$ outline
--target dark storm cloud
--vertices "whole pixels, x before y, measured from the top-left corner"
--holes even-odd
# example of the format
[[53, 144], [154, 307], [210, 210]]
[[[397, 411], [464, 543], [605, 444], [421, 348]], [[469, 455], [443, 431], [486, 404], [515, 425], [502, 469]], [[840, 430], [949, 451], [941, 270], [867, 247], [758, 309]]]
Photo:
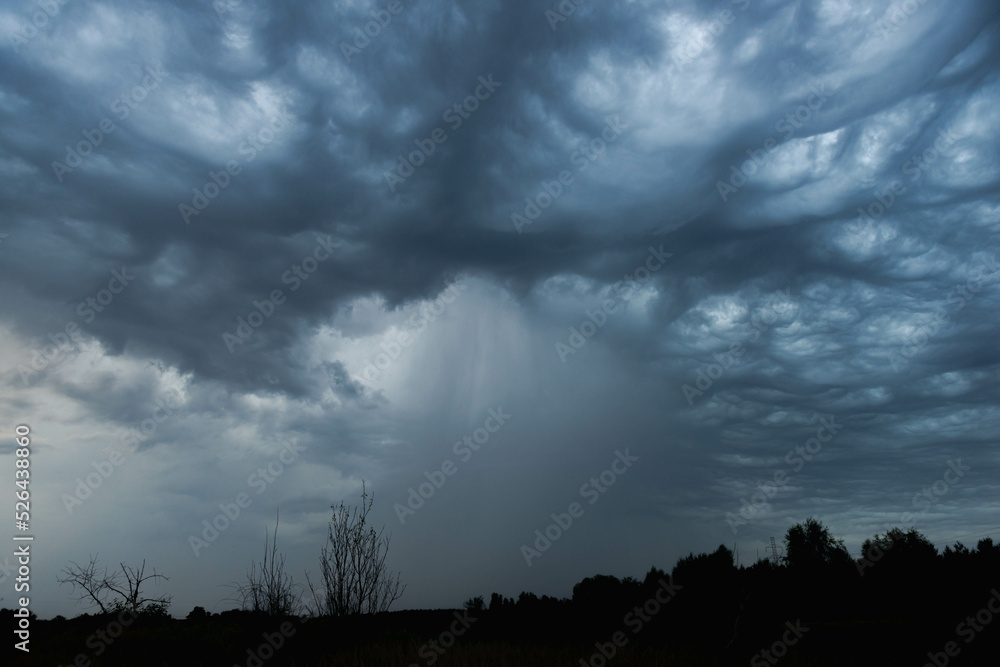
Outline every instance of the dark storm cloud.
[[[438, 582], [411, 586], [409, 605], [450, 605], [487, 587], [566, 594], [574, 581], [600, 570], [629, 575], [723, 541], [757, 545], [809, 514], [821, 515], [854, 544], [912, 512], [912, 523], [936, 540], [995, 527], [996, 325], [998, 293], [997, 12], [989, 3], [854, 2], [582, 3], [564, 21], [552, 18], [560, 3], [515, 7], [483, 2], [383, 4], [312, 2], [273, 4], [247, 1], [213, 3], [67, 3], [34, 38], [0, 52], [1, 320], [11, 340], [3, 401], [15, 413], [59, 425], [39, 442], [71, 451], [51, 488], [56, 499], [129, 428], [145, 435], [114, 480], [77, 512], [94, 517], [113, 498], [141, 494], [124, 523], [149, 540], [141, 480], [155, 476], [157, 497], [171, 498], [171, 526], [156, 538], [181, 564], [191, 557], [184, 539], [290, 437], [307, 447], [301, 458], [194, 567], [204, 583], [221, 572], [222, 555], [240, 555], [279, 503], [297, 553], [313, 553], [328, 503], [353, 498], [361, 478], [372, 480], [407, 575]], [[541, 558], [528, 569], [518, 549], [626, 446], [641, 459]], [[392, 509], [501, 405], [514, 416], [406, 525]], [[960, 457], [971, 470], [919, 514], [913, 499]], [[781, 470], [789, 476], [734, 534], [726, 520]], [[809, 459], [797, 453], [831, 415], [843, 427]], [[8, 5], [0, 15], [5, 32], [20, 30], [28, 10]], [[150, 428], [156, 404], [177, 395], [180, 408]], [[646, 277], [639, 271], [652, 250], [671, 257]], [[111, 292], [113, 270], [135, 274], [124, 290]], [[469, 287], [445, 304], [446, 287], [458, 277]], [[81, 335], [61, 345], [68, 325]], [[202, 604], [190, 587], [182, 601]]]

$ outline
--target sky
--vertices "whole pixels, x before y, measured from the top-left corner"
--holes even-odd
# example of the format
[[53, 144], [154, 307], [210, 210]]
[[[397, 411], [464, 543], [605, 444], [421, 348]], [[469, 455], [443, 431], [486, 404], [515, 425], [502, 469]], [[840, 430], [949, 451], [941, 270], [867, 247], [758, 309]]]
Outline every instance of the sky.
[[[915, 527], [937, 545], [1000, 536], [1000, 350], [996, 345], [1000, 292], [1000, 5], [962, 0], [456, 2], [0, 1], [0, 405], [4, 485], [14, 488], [17, 426], [30, 430], [31, 601], [41, 618], [86, 612], [55, 579], [70, 562], [146, 563], [170, 579], [150, 592], [172, 595], [176, 617], [198, 605], [221, 612], [280, 515], [278, 543], [297, 582], [317, 572], [332, 505], [372, 496], [371, 523], [392, 535], [387, 562], [408, 587], [394, 609], [460, 606], [469, 596], [526, 591], [564, 597], [587, 575], [635, 576], [725, 543], [748, 565], [797, 521], [818, 517], [857, 557], [863, 540], [892, 526]], [[14, 599], [9, 555], [0, 598]]]

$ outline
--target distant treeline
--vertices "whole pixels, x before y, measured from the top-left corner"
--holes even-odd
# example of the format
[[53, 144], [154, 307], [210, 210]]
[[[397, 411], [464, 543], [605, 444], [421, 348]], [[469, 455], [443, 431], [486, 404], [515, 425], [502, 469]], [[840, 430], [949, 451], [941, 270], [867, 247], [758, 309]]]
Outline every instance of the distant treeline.
[[468, 599], [462, 609], [388, 612], [344, 617], [302, 618], [243, 611], [212, 614], [197, 606], [183, 621], [160, 614], [141, 615], [107, 637], [116, 620], [105, 614], [36, 622], [31, 654], [23, 664], [134, 665], [245, 665], [249, 667], [351, 665], [570, 665], [598, 667], [653, 665], [918, 665], [994, 664], [1000, 649], [1000, 547], [987, 537], [970, 549], [958, 542], [941, 553], [917, 530], [892, 529], [866, 541], [857, 559], [818, 521], [810, 519], [787, 530], [781, 556], [738, 567], [732, 551], [721, 544], [714, 552], [682, 557], [669, 572], [654, 567], [642, 578], [596, 575], [576, 584], [569, 599], [522, 592], [516, 599], [498, 594]]
[[[915, 530], [891, 529], [866, 540], [857, 559], [818, 521], [810, 519], [787, 530], [783, 556], [737, 567], [733, 551], [721, 544], [715, 552], [681, 557], [670, 573], [653, 567], [642, 580], [601, 575], [585, 579], [574, 586], [571, 600], [523, 593], [516, 600], [493, 593], [489, 601], [479, 598], [467, 601], [465, 606], [495, 619], [480, 632], [496, 639], [513, 636], [551, 642], [554, 632], [574, 642], [589, 636], [607, 651], [594, 650], [609, 660], [616, 632], [619, 644], [634, 642], [673, 647], [701, 647], [725, 664], [769, 665], [788, 656], [788, 664], [881, 664], [928, 664], [937, 667], [958, 663], [977, 664], [977, 656], [1000, 656], [1000, 545], [985, 537], [972, 550], [959, 542], [940, 553], [927, 538]], [[792, 659], [799, 646], [814, 658], [802, 663]], [[600, 665], [599, 658], [582, 664]]]

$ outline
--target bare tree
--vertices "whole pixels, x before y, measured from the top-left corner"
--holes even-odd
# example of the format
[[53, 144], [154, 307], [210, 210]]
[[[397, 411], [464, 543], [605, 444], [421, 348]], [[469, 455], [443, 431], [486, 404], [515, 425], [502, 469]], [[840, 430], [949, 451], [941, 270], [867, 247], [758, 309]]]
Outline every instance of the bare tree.
[[97, 556], [91, 556], [87, 566], [81, 566], [74, 561], [63, 570], [63, 576], [56, 580], [61, 584], [70, 584], [73, 588], [77, 601], [96, 607], [103, 613], [116, 613], [125, 611], [135, 614], [147, 614], [166, 615], [172, 597], [164, 595], [149, 598], [142, 593], [143, 584], [160, 579], [169, 580], [164, 575], [156, 573], [155, 568], [152, 574], [145, 575], [145, 559], [140, 567], [134, 568], [120, 562], [120, 572], [116, 570], [109, 573], [107, 568], [99, 573]]
[[264, 559], [259, 565], [252, 560], [246, 582], [236, 586], [236, 597], [242, 609], [280, 616], [294, 615], [299, 611], [301, 598], [300, 587], [294, 584], [293, 578], [285, 572], [285, 556], [277, 552], [277, 533], [279, 516], [276, 511], [276, 523], [273, 536], [273, 541], [269, 541], [266, 529]]
[[322, 548], [320, 560], [323, 587], [318, 591], [306, 575], [318, 615], [341, 616], [386, 611], [404, 592], [406, 586], [400, 583], [399, 576], [387, 571], [385, 562], [390, 538], [384, 535], [384, 527], [378, 532], [366, 522], [373, 503], [373, 496], [368, 495], [363, 481], [362, 501], [360, 506], [332, 505], [333, 515], [328, 527], [327, 544]]

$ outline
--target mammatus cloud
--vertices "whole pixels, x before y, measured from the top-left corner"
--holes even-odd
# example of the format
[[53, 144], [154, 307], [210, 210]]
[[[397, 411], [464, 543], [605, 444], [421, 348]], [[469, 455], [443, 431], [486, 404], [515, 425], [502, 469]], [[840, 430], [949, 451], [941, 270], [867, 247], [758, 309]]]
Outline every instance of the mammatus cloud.
[[[907, 520], [937, 543], [996, 530], [998, 262], [998, 16], [989, 2], [560, 2], [514, 8], [487, 2], [275, 5], [247, 0], [197, 4], [111, 1], [0, 7], [0, 213], [0, 395], [8, 431], [28, 423], [33, 435], [33, 489], [40, 571], [54, 572], [86, 551], [122, 561], [153, 557], [171, 580], [177, 614], [224, 599], [206, 592], [237, 577], [277, 507], [290, 567], [314, 570], [331, 503], [356, 500], [363, 479], [375, 493], [374, 521], [392, 528], [391, 566], [410, 582], [402, 607], [449, 606], [490, 590], [568, 595], [571, 584], [597, 572], [634, 575], [724, 542], [749, 553], [809, 514], [819, 516], [856, 551], [863, 539]], [[568, 512], [582, 485], [608, 466], [617, 450], [639, 459], [580, 517]], [[37, 614], [76, 613], [51, 577], [38, 585]], [[491, 408], [513, 416], [485, 443], [475, 440]], [[539, 536], [551, 545], [526, 568], [522, 547]], [[454, 449], [469, 437], [467, 461]], [[938, 485], [959, 464], [962, 477]]]

